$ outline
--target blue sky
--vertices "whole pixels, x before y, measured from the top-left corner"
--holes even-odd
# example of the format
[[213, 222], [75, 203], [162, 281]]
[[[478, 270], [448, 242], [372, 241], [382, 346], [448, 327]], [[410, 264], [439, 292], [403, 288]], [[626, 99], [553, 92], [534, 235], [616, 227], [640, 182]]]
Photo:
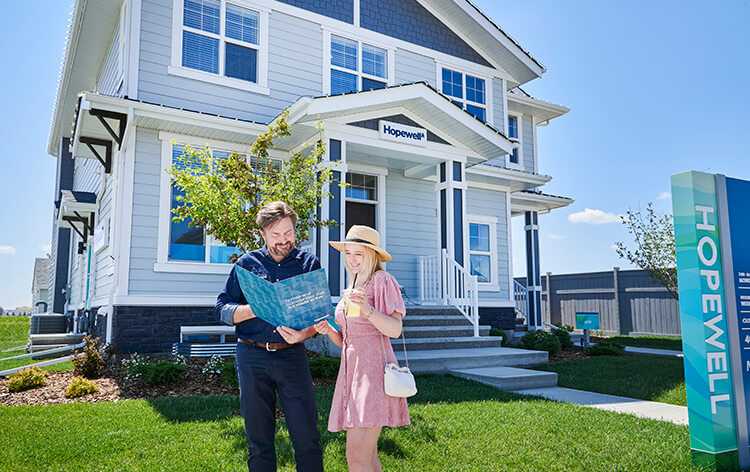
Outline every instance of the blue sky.
[[[543, 191], [576, 199], [573, 205], [540, 217], [541, 270], [560, 273], [628, 267], [611, 248], [615, 241], [628, 239], [625, 229], [620, 223], [598, 223], [653, 200], [660, 211], [670, 212], [669, 177], [674, 173], [693, 169], [750, 179], [750, 156], [742, 136], [749, 136], [750, 120], [747, 109], [750, 104], [748, 46], [750, 42], [750, 4], [749, 0], [699, 1], [646, 1], [612, 2], [573, 0], [529, 0], [522, 2], [475, 0], [475, 4], [549, 69], [543, 78], [524, 86], [535, 97], [570, 107], [571, 112], [538, 131], [540, 172], [555, 177]], [[45, 151], [72, 0], [42, 0], [35, 2], [9, 2], [0, 21], [0, 52], [5, 69], [0, 76], [0, 141], [3, 145], [0, 197], [0, 307], [9, 308], [30, 303], [33, 259], [45, 255], [50, 239], [56, 161]], [[523, 275], [524, 250], [520, 220], [514, 219], [514, 273]]]

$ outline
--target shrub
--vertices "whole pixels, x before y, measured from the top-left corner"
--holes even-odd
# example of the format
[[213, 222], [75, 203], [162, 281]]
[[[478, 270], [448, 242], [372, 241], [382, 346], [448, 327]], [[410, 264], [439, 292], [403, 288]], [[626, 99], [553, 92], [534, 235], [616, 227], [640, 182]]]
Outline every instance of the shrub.
[[554, 329], [552, 332], [553, 335], [557, 337], [560, 342], [561, 348], [563, 350], [569, 349], [573, 347], [573, 341], [572, 343], [570, 332], [564, 329]]
[[98, 390], [97, 386], [91, 381], [79, 376], [75, 376], [67, 388], [64, 395], [68, 398], [75, 398], [83, 396], [89, 394], [97, 392]]
[[624, 354], [624, 346], [618, 342], [605, 339], [587, 349], [587, 354], [593, 356], [604, 356], [608, 355], [613, 356], [619, 356]]
[[561, 350], [560, 340], [554, 334], [548, 333], [542, 330], [534, 330], [536, 331], [531, 331], [522, 336], [521, 343], [525, 348], [535, 350], [541, 350], [546, 351], [553, 355], [559, 353]]
[[559, 323], [555, 323], [557, 324], [553, 324], [559, 328], [568, 332], [573, 332], [575, 328], [573, 326], [565, 324]]
[[153, 364], [141, 364], [133, 368], [133, 373], [145, 383], [149, 385], [164, 385], [175, 381], [185, 371], [190, 368], [186, 365], [169, 360], [162, 360]]
[[225, 360], [219, 355], [212, 355], [201, 372], [208, 375], [213, 374], [221, 375], [222, 383], [238, 386], [238, 381], [234, 358], [232, 358]]
[[130, 358], [122, 359], [121, 364], [127, 371], [123, 379], [127, 380], [140, 377], [141, 367], [149, 363], [149, 357], [141, 355], [136, 352], [131, 354]]
[[491, 336], [495, 336], [502, 337], [502, 345], [505, 345], [507, 342], [508, 336], [507, 332], [501, 329], [497, 328], [491, 328], [489, 332], [490, 337]]
[[74, 350], [74, 357], [72, 361], [73, 365], [73, 371], [74, 375], [81, 376], [91, 379], [97, 378], [101, 376], [109, 355], [108, 348], [100, 342], [100, 338], [93, 338], [88, 334], [83, 341], [85, 343], [82, 354], [77, 352], [79, 351]]
[[340, 359], [333, 357], [320, 357], [309, 360], [309, 364], [312, 377], [319, 378], [334, 378], [337, 376], [340, 364]]
[[11, 376], [7, 387], [10, 392], [18, 392], [42, 386], [45, 384], [45, 379], [49, 373], [37, 367], [31, 367], [26, 369], [22, 370]]

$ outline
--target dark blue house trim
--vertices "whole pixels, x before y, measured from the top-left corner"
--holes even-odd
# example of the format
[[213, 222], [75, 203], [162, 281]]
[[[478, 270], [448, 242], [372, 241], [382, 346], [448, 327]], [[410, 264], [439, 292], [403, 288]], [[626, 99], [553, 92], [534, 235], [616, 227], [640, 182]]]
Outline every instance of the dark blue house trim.
[[298, 7], [309, 11], [352, 24], [354, 17], [354, 4], [353, 0], [277, 0], [283, 3]]

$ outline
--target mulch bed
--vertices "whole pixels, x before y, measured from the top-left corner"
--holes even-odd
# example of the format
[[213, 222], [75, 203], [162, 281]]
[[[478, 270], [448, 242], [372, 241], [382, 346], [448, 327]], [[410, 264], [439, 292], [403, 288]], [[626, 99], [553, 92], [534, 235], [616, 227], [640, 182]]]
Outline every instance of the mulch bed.
[[570, 350], [564, 350], [555, 355], [549, 355], [549, 363], [554, 363], [568, 361], [583, 359], [591, 357], [585, 353], [585, 351], [579, 348], [575, 347]]
[[[167, 385], [157, 386], [150, 386], [137, 379], [124, 379], [126, 372], [119, 362], [111, 361], [100, 378], [91, 380], [98, 386], [99, 392], [76, 398], [66, 398], [63, 394], [73, 378], [73, 371], [49, 372], [44, 386], [20, 392], [9, 393], [7, 386], [10, 377], [0, 378], [0, 405], [8, 406], [62, 404], [67, 403], [92, 403], [130, 399], [169, 397], [195, 395], [199, 396], [222, 395], [239, 395], [238, 387], [223, 383], [219, 375], [201, 373], [209, 358], [188, 358], [187, 363], [190, 369], [182, 373], [176, 381]], [[313, 379], [314, 387], [332, 385], [335, 380], [329, 379]], [[277, 417], [281, 416], [279, 411]]]

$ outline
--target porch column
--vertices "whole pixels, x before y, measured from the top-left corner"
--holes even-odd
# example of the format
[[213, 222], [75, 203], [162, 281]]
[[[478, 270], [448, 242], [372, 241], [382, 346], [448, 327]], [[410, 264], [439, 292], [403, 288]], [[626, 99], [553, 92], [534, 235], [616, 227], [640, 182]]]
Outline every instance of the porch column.
[[342, 188], [339, 184], [345, 182], [347, 169], [346, 160], [346, 143], [337, 139], [329, 139], [326, 154], [327, 165], [331, 170], [331, 181], [328, 189], [331, 195], [323, 202], [322, 209], [319, 213], [323, 219], [335, 220], [337, 224], [321, 231], [320, 229], [316, 229], [316, 249], [321, 260], [321, 265], [327, 272], [331, 297], [337, 297], [341, 295], [341, 291], [344, 285], [344, 271], [341, 253], [329, 245], [329, 241], [341, 241], [345, 236], [345, 200]]
[[446, 249], [449, 255], [453, 257], [456, 262], [464, 267], [465, 242], [465, 235], [466, 229], [464, 224], [465, 216], [465, 195], [466, 187], [463, 162], [454, 161], [452, 162], [442, 162], [438, 167], [438, 181], [436, 188], [438, 195], [440, 218], [440, 249]]
[[537, 212], [527, 211], [525, 214], [525, 224], [524, 228], [525, 232], [527, 276], [528, 323], [529, 329], [538, 329], [542, 328], [541, 298], [542, 289], [539, 259], [539, 241], [538, 232], [539, 228]]

